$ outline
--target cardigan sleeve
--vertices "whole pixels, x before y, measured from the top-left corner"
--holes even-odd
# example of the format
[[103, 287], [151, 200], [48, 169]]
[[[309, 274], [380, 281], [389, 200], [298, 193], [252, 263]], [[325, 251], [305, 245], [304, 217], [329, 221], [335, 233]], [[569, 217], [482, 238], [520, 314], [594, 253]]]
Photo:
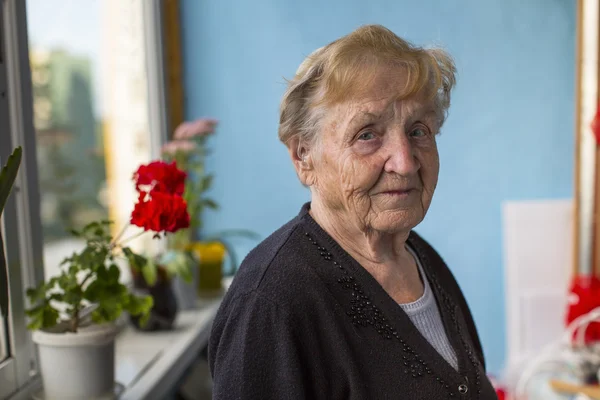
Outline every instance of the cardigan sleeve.
[[218, 319], [214, 323], [209, 345], [209, 360], [213, 382], [213, 400], [235, 400], [303, 399], [308, 398], [303, 382], [303, 375], [294, 328], [289, 315], [271, 300], [256, 292], [238, 296], [226, 305], [224, 310], [220, 310]]

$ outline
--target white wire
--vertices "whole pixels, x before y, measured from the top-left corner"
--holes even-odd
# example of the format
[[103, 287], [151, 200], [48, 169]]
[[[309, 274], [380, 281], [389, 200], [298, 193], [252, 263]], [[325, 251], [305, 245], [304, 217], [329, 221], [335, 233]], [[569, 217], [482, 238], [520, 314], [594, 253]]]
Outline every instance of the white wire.
[[576, 318], [569, 324], [563, 336], [556, 342], [550, 344], [535, 358], [527, 366], [517, 381], [514, 394], [516, 400], [525, 400], [528, 385], [530, 380], [537, 374], [551, 368], [551, 365], [556, 365], [551, 371], [556, 371], [556, 366], [559, 366], [575, 373], [585, 361], [600, 365], [600, 356], [585, 346], [585, 333], [587, 329], [592, 322], [600, 322], [600, 306], [591, 311]]

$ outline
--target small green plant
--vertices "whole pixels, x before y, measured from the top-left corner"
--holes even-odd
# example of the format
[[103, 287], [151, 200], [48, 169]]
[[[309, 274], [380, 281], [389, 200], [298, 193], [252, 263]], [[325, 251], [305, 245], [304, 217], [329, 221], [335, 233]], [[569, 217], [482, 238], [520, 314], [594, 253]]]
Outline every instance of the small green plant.
[[[1, 218], [3, 211], [14, 184], [21, 163], [22, 155], [22, 147], [17, 147], [9, 157], [7, 163], [0, 171], [0, 218]], [[3, 317], [7, 317], [9, 307], [8, 284], [8, 274], [6, 261], [4, 251], [4, 247], [2, 235], [2, 231], [0, 228], [0, 312]]]
[[[140, 324], [144, 325], [150, 315], [153, 304], [152, 296], [136, 296], [120, 280], [119, 258], [139, 274], [152, 286], [157, 280], [157, 265], [155, 261], [134, 252], [126, 243], [146, 232], [152, 232], [154, 239], [189, 227], [189, 216], [185, 202], [182, 196], [185, 174], [172, 165], [157, 161], [140, 167], [134, 175], [134, 181], [139, 197], [131, 215], [130, 224], [126, 225], [119, 234], [113, 237], [110, 230], [110, 221], [91, 222], [81, 230], [71, 230], [72, 234], [85, 242], [85, 248], [62, 261], [60, 273], [26, 292], [32, 305], [26, 312], [30, 319], [28, 328], [34, 330], [47, 330], [57, 326], [60, 331], [77, 332], [80, 327], [90, 323], [102, 323], [115, 321], [124, 311], [140, 319]], [[133, 225], [144, 229], [131, 237], [122, 239], [127, 228]]]
[[79, 231], [72, 231], [73, 235], [86, 241], [86, 245], [83, 250], [65, 259], [61, 264], [62, 268], [60, 274], [27, 291], [28, 298], [34, 306], [27, 310], [30, 321], [28, 328], [32, 330], [46, 330], [62, 323], [66, 331], [75, 332], [87, 321], [82, 321], [82, 312], [89, 306], [91, 310], [91, 322], [102, 323], [115, 321], [124, 311], [146, 319], [154, 302], [150, 296], [139, 297], [133, 294], [129, 290], [120, 280], [120, 270], [116, 262], [118, 257], [135, 258], [143, 270], [149, 261], [126, 247], [119, 246], [112, 238], [109, 230], [110, 222], [92, 222]]

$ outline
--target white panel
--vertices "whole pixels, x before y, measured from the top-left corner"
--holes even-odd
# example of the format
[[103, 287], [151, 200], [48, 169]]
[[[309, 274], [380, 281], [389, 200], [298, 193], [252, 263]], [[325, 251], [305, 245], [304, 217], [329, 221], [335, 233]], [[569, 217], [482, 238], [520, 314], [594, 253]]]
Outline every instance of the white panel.
[[519, 347], [533, 353], [538, 354], [545, 348], [547, 344], [555, 341], [557, 337], [564, 329], [563, 319], [558, 317], [562, 317], [565, 306], [565, 294], [563, 290], [554, 290], [556, 291], [540, 292], [535, 291], [523, 293], [520, 297], [521, 306], [519, 309], [523, 311], [520, 316], [520, 323], [519, 328], [521, 333], [519, 337]]
[[503, 206], [504, 256], [507, 341], [507, 366], [517, 365], [560, 336], [563, 330], [566, 305], [566, 295], [572, 268], [573, 256], [573, 202], [569, 200], [506, 202]]

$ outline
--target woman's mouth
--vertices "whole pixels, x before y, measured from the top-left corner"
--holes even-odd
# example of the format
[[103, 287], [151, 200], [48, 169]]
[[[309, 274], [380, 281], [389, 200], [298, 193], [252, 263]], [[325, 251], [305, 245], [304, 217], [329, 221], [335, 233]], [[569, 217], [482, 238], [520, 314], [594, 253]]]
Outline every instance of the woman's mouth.
[[398, 189], [387, 191], [382, 192], [382, 194], [401, 197], [410, 195], [411, 194], [417, 190], [413, 188], [408, 188], [406, 189]]

